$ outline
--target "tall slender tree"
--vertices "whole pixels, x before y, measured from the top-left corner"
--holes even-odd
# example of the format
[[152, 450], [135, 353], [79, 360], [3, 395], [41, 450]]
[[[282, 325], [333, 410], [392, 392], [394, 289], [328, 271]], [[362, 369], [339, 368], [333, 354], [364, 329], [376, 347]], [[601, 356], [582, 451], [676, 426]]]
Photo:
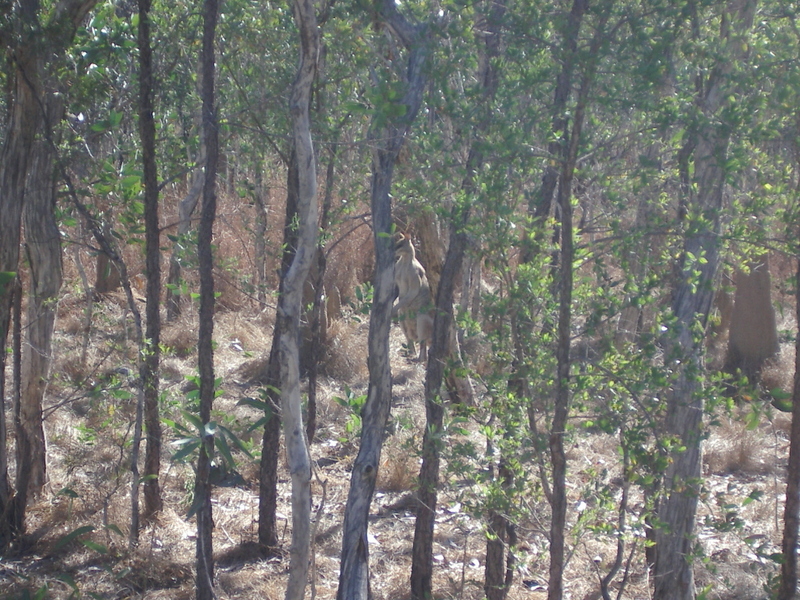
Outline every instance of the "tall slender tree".
[[697, 331], [705, 328], [714, 296], [714, 280], [720, 261], [720, 232], [728, 147], [732, 130], [724, 115], [736, 88], [735, 70], [742, 67], [748, 52], [748, 35], [753, 23], [757, 2], [753, 0], [730, 0], [721, 7], [720, 24], [720, 55], [708, 78], [699, 88], [697, 100], [701, 121], [695, 128], [695, 138], [692, 142], [694, 170], [683, 204], [684, 232], [683, 251], [677, 263], [672, 303], [674, 319], [672, 344], [666, 357], [677, 376], [667, 398], [665, 433], [679, 439], [665, 475], [664, 497], [658, 506], [658, 522], [654, 570], [654, 600], [693, 600], [695, 593], [693, 564], [695, 519], [700, 493], [704, 403], [699, 374], [703, 372], [703, 342]]
[[156, 132], [153, 103], [154, 71], [152, 62], [150, 0], [139, 0], [138, 44], [139, 48], [139, 126], [142, 150], [144, 189], [145, 251], [147, 284], [146, 295], [146, 328], [140, 377], [144, 395], [144, 414], [147, 442], [144, 469], [145, 516], [151, 516], [162, 508], [159, 480], [161, 445], [161, 429], [158, 406], [159, 388], [161, 277], [159, 211], [159, 193], [156, 158]]
[[[497, 60], [501, 53], [501, 31], [507, 3], [501, 1], [487, 3], [475, 27], [479, 60], [478, 80], [479, 90], [477, 117], [466, 163], [466, 173], [461, 185], [465, 201], [454, 203], [449, 220], [449, 243], [437, 290], [433, 337], [425, 379], [426, 426], [424, 435], [418, 493], [419, 498], [412, 554], [411, 587], [413, 597], [422, 600], [432, 597], [433, 555], [433, 542], [439, 480], [441, 435], [444, 414], [441, 393], [447, 359], [453, 354], [453, 300], [457, 277], [460, 272], [468, 240], [467, 228], [474, 200], [477, 194], [475, 179], [482, 168], [485, 159], [483, 151], [493, 103], [500, 81]], [[502, 589], [504, 585], [487, 581], [487, 597], [494, 598], [488, 590]], [[459, 397], [458, 390], [452, 389], [452, 396]]]
[[[406, 53], [406, 69], [396, 69], [404, 73], [404, 92], [399, 100], [389, 99], [398, 104], [392, 115], [376, 114], [369, 136], [373, 151], [371, 191], [372, 224], [376, 258], [373, 282], [374, 288], [368, 342], [369, 387], [365, 404], [362, 410], [362, 427], [359, 450], [353, 465], [344, 521], [341, 561], [337, 600], [366, 600], [370, 597], [369, 554], [367, 539], [369, 509], [374, 491], [391, 400], [391, 375], [389, 359], [389, 331], [391, 323], [391, 308], [394, 298], [394, 245], [392, 237], [391, 191], [394, 166], [422, 102], [422, 94], [426, 84], [425, 67], [429, 52], [426, 26], [412, 23], [401, 14], [393, 0], [376, 0], [374, 7], [381, 27], [385, 27], [395, 42], [400, 44]], [[399, 63], [399, 55], [393, 59]]]
[[284, 280], [284, 288], [279, 301], [276, 327], [280, 332], [279, 356], [281, 383], [281, 405], [288, 466], [292, 481], [292, 541], [290, 553], [289, 578], [285, 596], [286, 600], [302, 600], [307, 582], [310, 551], [311, 517], [311, 465], [302, 414], [302, 400], [300, 390], [300, 363], [298, 346], [303, 287], [314, 259], [318, 224], [316, 161], [312, 140], [309, 110], [312, 87], [315, 77], [320, 49], [320, 37], [315, 10], [315, 3], [311, 0], [294, 0], [294, 15], [300, 36], [300, 62], [290, 97], [290, 107], [298, 181], [297, 215], [298, 219], [297, 246], [293, 260]]
[[196, 600], [210, 600], [215, 597], [213, 589], [214, 574], [212, 533], [213, 529], [211, 495], [210, 469], [214, 446], [214, 437], [209, 425], [215, 392], [213, 334], [215, 305], [212, 248], [213, 229], [216, 213], [216, 182], [219, 153], [218, 125], [215, 98], [215, 54], [214, 47], [219, 9], [218, 0], [204, 0], [203, 8], [202, 69], [202, 128], [206, 150], [206, 158], [201, 215], [198, 233], [198, 253], [200, 276], [200, 295], [198, 349], [198, 361], [200, 384], [200, 414], [202, 442], [197, 465], [194, 502], [198, 529], [196, 548]]

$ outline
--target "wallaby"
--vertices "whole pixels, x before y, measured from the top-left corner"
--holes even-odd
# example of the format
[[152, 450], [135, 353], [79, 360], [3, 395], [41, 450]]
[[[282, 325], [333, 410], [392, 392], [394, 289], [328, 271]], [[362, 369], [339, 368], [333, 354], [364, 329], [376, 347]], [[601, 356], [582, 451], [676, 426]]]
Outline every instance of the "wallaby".
[[420, 343], [419, 361], [427, 362], [427, 349], [432, 342], [433, 326], [433, 308], [430, 289], [425, 270], [416, 257], [415, 250], [410, 238], [401, 233], [396, 236], [394, 277], [398, 301], [393, 307], [391, 316], [399, 318], [400, 325], [406, 337], [409, 350], [413, 356], [416, 342]]

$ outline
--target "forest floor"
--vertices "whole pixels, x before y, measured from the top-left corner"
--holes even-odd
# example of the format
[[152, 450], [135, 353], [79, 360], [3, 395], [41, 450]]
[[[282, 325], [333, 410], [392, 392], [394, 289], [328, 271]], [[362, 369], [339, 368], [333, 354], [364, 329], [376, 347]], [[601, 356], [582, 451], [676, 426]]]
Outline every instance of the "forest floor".
[[[139, 547], [129, 551], [127, 541], [130, 506], [129, 454], [135, 399], [135, 350], [124, 300], [114, 293], [94, 305], [92, 336], [84, 338], [83, 296], [77, 292], [60, 302], [53, 375], [45, 402], [49, 484], [29, 509], [27, 538], [14, 555], [0, 558], [0, 598], [107, 598], [186, 599], [194, 597], [195, 521], [187, 516], [193, 484], [192, 464], [171, 462], [180, 433], [165, 421], [161, 479], [165, 509], [141, 533]], [[706, 493], [702, 499], [697, 536], [704, 554], [696, 559], [697, 587], [710, 589], [707, 597], [729, 600], [767, 598], [764, 589], [778, 568], [768, 555], [779, 551], [789, 419], [779, 412], [750, 429], [724, 416], [712, 427], [705, 454]], [[330, 324], [331, 345], [320, 381], [317, 434], [313, 442], [315, 538], [310, 598], [332, 600], [337, 590], [343, 514], [349, 488], [349, 468], [358, 451], [356, 427], [347, 401], [367, 392], [366, 323], [348, 319]], [[407, 599], [415, 517], [411, 497], [419, 464], [418, 451], [424, 428], [423, 367], [405, 357], [399, 327], [393, 326], [391, 344], [394, 379], [391, 434], [387, 436], [370, 524], [369, 545], [373, 595], [378, 600]], [[238, 473], [213, 492], [214, 540], [218, 598], [280, 599], [284, 592], [289, 557], [261, 558], [256, 551], [258, 502], [258, 460], [238, 452]], [[591, 432], [576, 437], [568, 451], [570, 507], [568, 513], [570, 532], [565, 597], [574, 600], [601, 599], [599, 581], [613, 561], [617, 541], [601, 534], [588, 517], [615, 519], [613, 512], [592, 512], [592, 491], [620, 476], [616, 439]], [[261, 432], [249, 428], [260, 416], [255, 408], [239, 403], [245, 397], [258, 397], [258, 387], [250, 382], [268, 354], [273, 323], [265, 313], [220, 311], [215, 327], [217, 377], [221, 378], [220, 395], [215, 401], [215, 418], [235, 432], [258, 455]], [[483, 597], [485, 538], [481, 521], [466, 507], [470, 481], [443, 485], [436, 524], [434, 585], [436, 598], [477, 600]], [[518, 524], [517, 566], [509, 600], [539, 600], [547, 597], [549, 509], [545, 498], [523, 498], [528, 518]], [[189, 378], [196, 372], [196, 316], [189, 311], [178, 322], [164, 325], [163, 389], [162, 415], [181, 423], [181, 410], [193, 392]], [[642, 555], [644, 544], [641, 539], [630, 545], [611, 591], [614, 598], [625, 575], [623, 598], [641, 600], [651, 597]], [[287, 554], [290, 542], [290, 481], [282, 463], [278, 514], [282, 548]], [[790, 379], [794, 351], [786, 344], [777, 370]], [[90, 526], [76, 539], [64, 536]], [[631, 512], [640, 508], [641, 499], [632, 499]]]

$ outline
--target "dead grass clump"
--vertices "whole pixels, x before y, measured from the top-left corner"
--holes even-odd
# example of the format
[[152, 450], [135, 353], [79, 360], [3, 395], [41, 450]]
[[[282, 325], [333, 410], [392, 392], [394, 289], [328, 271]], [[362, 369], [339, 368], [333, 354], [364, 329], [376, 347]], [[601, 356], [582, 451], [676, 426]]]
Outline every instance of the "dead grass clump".
[[59, 326], [65, 334], [75, 336], [84, 332], [86, 321], [84, 315], [76, 312], [67, 314], [59, 319]]
[[272, 327], [264, 328], [259, 324], [250, 319], [244, 318], [239, 314], [232, 313], [220, 315], [215, 324], [215, 333], [226, 340], [235, 341], [239, 344], [243, 350], [250, 352], [268, 350], [270, 346]]
[[175, 358], [168, 358], [160, 362], [160, 373], [163, 378], [168, 381], [182, 381], [184, 378], [186, 370], [181, 361]]
[[416, 456], [412, 453], [397, 446], [386, 448], [382, 454], [382, 463], [377, 475], [376, 489], [385, 492], [402, 492], [412, 490], [416, 484], [419, 468]]
[[75, 353], [65, 356], [57, 362], [53, 370], [54, 374], [58, 374], [61, 378], [74, 385], [77, 385], [84, 381], [89, 373], [90, 367], [82, 361], [80, 354]]
[[374, 269], [374, 252], [370, 227], [359, 227], [355, 229], [353, 222], [346, 222], [342, 227], [343, 231], [334, 232], [330, 253], [327, 259], [327, 265], [324, 284], [326, 292], [330, 300], [328, 307], [328, 317], [331, 322], [342, 317], [341, 306], [354, 296], [354, 288], [370, 280]]
[[342, 319], [331, 322], [328, 331], [328, 343], [324, 351], [321, 372], [325, 375], [346, 383], [352, 382], [358, 378], [365, 377], [367, 372], [367, 345], [365, 341], [366, 327], [362, 324], [352, 322]]
[[761, 373], [761, 384], [762, 388], [769, 392], [777, 390], [790, 394], [793, 388], [793, 381], [795, 354], [793, 345], [784, 343], [779, 354], [765, 363]]
[[749, 430], [742, 421], [733, 419], [725, 419], [719, 426], [712, 429], [711, 435], [704, 448], [704, 457], [706, 465], [710, 472], [716, 474], [731, 474], [736, 473], [755, 474], [764, 474], [767, 465], [763, 458], [762, 453], [764, 446], [764, 432], [757, 429]]
[[257, 383], [262, 381], [265, 377], [269, 360], [268, 354], [265, 354], [258, 358], [246, 361], [239, 366], [233, 373], [235, 378], [244, 381], [251, 383]]
[[161, 342], [168, 350], [176, 356], [184, 358], [191, 355], [195, 350], [197, 346], [197, 334], [193, 325], [190, 326], [186, 318], [182, 318], [165, 326], [161, 333]]

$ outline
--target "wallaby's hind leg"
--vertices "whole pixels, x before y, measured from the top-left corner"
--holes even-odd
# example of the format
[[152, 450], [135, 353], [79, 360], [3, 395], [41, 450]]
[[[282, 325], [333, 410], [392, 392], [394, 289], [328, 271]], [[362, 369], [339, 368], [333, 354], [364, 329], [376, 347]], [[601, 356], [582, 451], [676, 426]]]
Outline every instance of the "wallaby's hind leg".
[[416, 327], [417, 339], [420, 344], [419, 362], [427, 363], [427, 352], [429, 347], [432, 343], [433, 325], [433, 320], [428, 312], [421, 312], [417, 314]]
[[412, 318], [408, 313], [404, 312], [399, 315], [400, 325], [406, 339], [406, 345], [408, 350], [409, 356], [414, 357], [416, 353], [415, 341], [417, 340], [417, 325], [416, 320]]

